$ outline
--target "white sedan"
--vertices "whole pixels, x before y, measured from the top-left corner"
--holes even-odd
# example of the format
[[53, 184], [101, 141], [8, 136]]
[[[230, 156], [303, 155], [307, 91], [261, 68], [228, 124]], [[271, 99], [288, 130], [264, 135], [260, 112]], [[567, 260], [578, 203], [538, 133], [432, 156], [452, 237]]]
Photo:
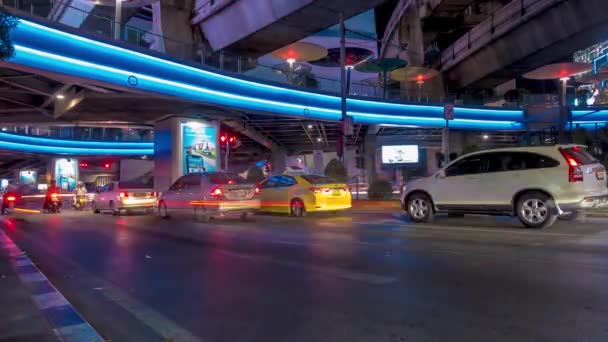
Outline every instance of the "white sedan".
[[197, 220], [206, 221], [215, 216], [225, 216], [231, 214], [239, 215], [244, 220], [251, 213], [260, 209], [259, 188], [255, 185], [249, 184], [236, 175], [222, 172], [205, 172], [188, 174], [178, 179], [167, 191], [163, 191], [158, 202], [159, 215], [165, 218], [175, 214], [193, 214]]
[[94, 213], [99, 213], [103, 210], [107, 210], [116, 215], [129, 210], [147, 210], [151, 211], [155, 209], [157, 205], [157, 196], [155, 191], [142, 184], [125, 181], [115, 181], [105, 185], [96, 193], [92, 202], [92, 209]]

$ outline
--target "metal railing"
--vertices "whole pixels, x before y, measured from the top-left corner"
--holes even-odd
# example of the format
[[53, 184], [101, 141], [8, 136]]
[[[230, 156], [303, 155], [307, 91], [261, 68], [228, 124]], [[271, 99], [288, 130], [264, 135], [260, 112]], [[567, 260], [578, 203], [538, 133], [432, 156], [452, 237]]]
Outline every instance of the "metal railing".
[[[341, 87], [339, 80], [326, 78], [311, 74], [301, 74], [290, 78], [281, 70], [275, 67], [259, 63], [258, 59], [234, 54], [224, 51], [208, 51], [203, 44], [190, 44], [155, 33], [127, 25], [122, 25], [120, 31], [120, 41], [137, 47], [162, 53], [168, 56], [192, 63], [200, 64], [220, 71], [244, 75], [266, 81], [318, 91], [339, 94]], [[19, 0], [3, 0], [2, 5], [65, 25], [108, 38], [113, 39], [117, 23], [110, 17], [100, 16], [71, 5], [69, 1], [50, 1], [46, 3], [26, 2]], [[420, 95], [416, 93], [402, 91], [397, 88], [389, 88], [385, 99], [396, 100], [404, 100], [414, 102], [439, 102], [444, 99], [425, 92]], [[382, 98], [382, 86], [376, 86], [362, 83], [350, 82], [350, 96]], [[63, 20], [63, 15], [70, 15], [70, 21]]]
[[127, 142], [154, 142], [154, 132], [153, 128], [137, 128], [86, 126], [44, 125], [37, 125], [35, 126], [27, 125], [0, 126], [0, 133], [6, 133], [30, 136], [68, 140], [87, 141]]
[[446, 49], [441, 53], [440, 62], [440, 70], [446, 70], [458, 63], [489, 43], [494, 40], [520, 25], [520, 24], [541, 13], [545, 10], [565, 0], [512, 0], [511, 2], [497, 10]]

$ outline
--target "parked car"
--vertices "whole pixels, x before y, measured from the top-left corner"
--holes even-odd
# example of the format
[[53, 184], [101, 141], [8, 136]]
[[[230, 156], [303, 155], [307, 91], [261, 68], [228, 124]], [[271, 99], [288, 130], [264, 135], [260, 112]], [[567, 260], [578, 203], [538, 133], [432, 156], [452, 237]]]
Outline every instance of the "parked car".
[[104, 210], [109, 210], [112, 214], [117, 215], [130, 210], [147, 210], [151, 211], [155, 209], [157, 205], [157, 193], [152, 189], [148, 188], [144, 185], [136, 182], [122, 181], [115, 181], [107, 184], [100, 188], [95, 195], [91, 204], [93, 212], [97, 214]]
[[306, 215], [307, 212], [330, 211], [337, 211], [351, 208], [352, 204], [351, 198], [351, 194], [345, 183], [335, 181], [325, 176], [311, 175], [299, 175], [282, 174], [270, 176], [260, 184], [262, 205], [261, 210], [269, 212], [286, 213], [298, 217]]
[[517, 216], [524, 225], [531, 228], [541, 228], [551, 226], [558, 217], [573, 218], [583, 209], [608, 205], [608, 192], [605, 168], [579, 145], [555, 145], [548, 146], [509, 148], [487, 150], [462, 156], [431, 176], [408, 182], [401, 196], [401, 204], [414, 222], [429, 222], [435, 213], [441, 213], [507, 215]]
[[247, 219], [251, 213], [260, 209], [259, 188], [254, 184], [250, 184], [235, 174], [220, 172], [203, 172], [189, 174], [181, 177], [166, 191], [162, 191], [158, 205], [159, 216], [166, 218], [174, 214], [193, 214], [197, 220], [208, 221], [215, 216], [239, 215], [243, 220]]

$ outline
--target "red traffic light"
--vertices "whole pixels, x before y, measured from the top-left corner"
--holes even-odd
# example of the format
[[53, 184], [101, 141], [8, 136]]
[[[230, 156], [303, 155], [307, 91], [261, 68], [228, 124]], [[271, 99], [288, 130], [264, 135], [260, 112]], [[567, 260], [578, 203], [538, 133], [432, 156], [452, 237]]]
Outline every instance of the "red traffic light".
[[223, 135], [221, 135], [220, 138], [221, 143], [225, 143], [227, 139], [227, 136]]
[[229, 138], [229, 142], [230, 144], [234, 144], [236, 142], [236, 138], [232, 136], [232, 137]]

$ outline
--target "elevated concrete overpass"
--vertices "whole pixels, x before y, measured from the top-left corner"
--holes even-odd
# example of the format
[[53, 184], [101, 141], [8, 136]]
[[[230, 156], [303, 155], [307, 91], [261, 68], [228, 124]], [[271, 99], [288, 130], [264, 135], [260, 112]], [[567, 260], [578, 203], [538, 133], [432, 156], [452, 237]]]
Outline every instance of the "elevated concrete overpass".
[[199, 26], [213, 50], [224, 50], [253, 57], [258, 57], [297, 41], [339, 23], [339, 12], [343, 13], [346, 19], [376, 7], [387, 0], [334, 0], [330, 1], [316, 0], [218, 0], [214, 1], [196, 0], [194, 16], [190, 23]]
[[[92, 39], [79, 32], [69, 33], [67, 28], [59, 29], [52, 24], [30, 18], [24, 18], [13, 36], [17, 54], [6, 65], [14, 69], [61, 77], [77, 78], [80, 82], [137, 94], [152, 94], [163, 97], [185, 100], [230, 111], [239, 110], [268, 115], [281, 115], [310, 120], [340, 120], [340, 97], [328, 94], [305, 91], [222, 73], [167, 59], [163, 56], [115, 45], [115, 41], [106, 41], [99, 37]], [[384, 123], [431, 127], [440, 127], [444, 125], [442, 105], [415, 105], [403, 103], [391, 103], [353, 98], [347, 101], [347, 112], [355, 121], [366, 124], [373, 123]], [[488, 130], [522, 130], [521, 120], [523, 113], [520, 109], [511, 110], [461, 107], [455, 109], [457, 119], [452, 122], [452, 128]]]
[[447, 82], [454, 88], [470, 87], [481, 88], [490, 88], [521, 75], [542, 65], [571, 58], [574, 52], [603, 40], [608, 36], [608, 1], [602, 0], [513, 0], [475, 27], [448, 48], [443, 51], [438, 66], [443, 73]]

